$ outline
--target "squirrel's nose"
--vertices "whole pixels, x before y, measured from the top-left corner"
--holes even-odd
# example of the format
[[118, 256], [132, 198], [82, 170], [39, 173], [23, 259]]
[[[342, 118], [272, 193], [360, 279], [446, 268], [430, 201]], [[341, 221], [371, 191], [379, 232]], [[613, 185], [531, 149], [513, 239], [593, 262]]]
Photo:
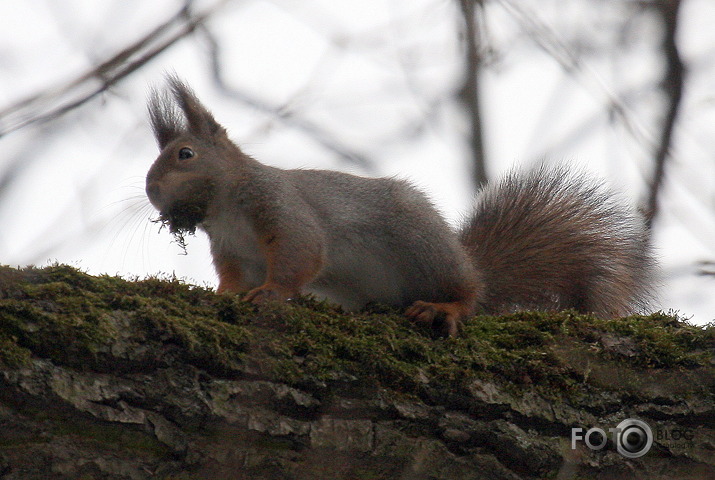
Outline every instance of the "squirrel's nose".
[[152, 204], [154, 204], [158, 201], [160, 194], [161, 189], [158, 182], [154, 181], [146, 185], [146, 192], [149, 199]]

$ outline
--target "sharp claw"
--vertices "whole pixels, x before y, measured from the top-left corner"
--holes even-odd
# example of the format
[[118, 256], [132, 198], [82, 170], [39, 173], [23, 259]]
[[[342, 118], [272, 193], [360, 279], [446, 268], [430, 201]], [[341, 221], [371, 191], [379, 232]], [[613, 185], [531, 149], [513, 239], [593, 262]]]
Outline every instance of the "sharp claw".
[[425, 311], [415, 317], [415, 321], [426, 324], [432, 324], [434, 320], [434, 315], [431, 313], [433, 312]]
[[280, 289], [269, 286], [262, 286], [252, 290], [246, 295], [243, 298], [244, 301], [256, 304], [262, 304], [271, 301], [288, 301], [287, 297]]

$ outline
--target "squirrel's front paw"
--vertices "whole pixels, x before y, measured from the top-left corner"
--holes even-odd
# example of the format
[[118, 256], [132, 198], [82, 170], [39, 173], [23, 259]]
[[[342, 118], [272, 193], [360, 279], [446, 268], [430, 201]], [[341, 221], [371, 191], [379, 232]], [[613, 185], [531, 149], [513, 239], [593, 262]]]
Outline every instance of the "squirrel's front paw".
[[244, 296], [242, 300], [256, 304], [262, 304], [271, 301], [283, 302], [289, 300], [292, 296], [291, 292], [287, 291], [286, 289], [274, 284], [265, 284], [248, 292], [248, 294]]

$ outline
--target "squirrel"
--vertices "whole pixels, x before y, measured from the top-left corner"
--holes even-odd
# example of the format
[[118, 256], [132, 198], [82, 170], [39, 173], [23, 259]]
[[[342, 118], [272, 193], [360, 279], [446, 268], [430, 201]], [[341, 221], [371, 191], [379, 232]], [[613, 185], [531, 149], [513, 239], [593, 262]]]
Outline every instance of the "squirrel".
[[371, 302], [405, 308], [406, 317], [454, 336], [462, 320], [477, 313], [500, 314], [526, 309], [553, 310], [571, 309], [613, 319], [645, 310], [651, 300], [655, 264], [643, 220], [602, 184], [562, 167], [541, 167], [521, 173], [512, 173], [478, 193], [472, 213], [458, 232], [452, 229], [422, 192], [406, 181], [393, 178], [367, 178], [334, 171], [298, 169], [286, 170], [264, 165], [243, 152], [184, 82], [169, 75], [167, 90], [152, 90], [148, 104], [149, 118], [161, 152], [147, 173], [146, 190], [149, 201], [159, 212], [161, 221], [175, 234], [202, 230], [208, 235], [213, 262], [219, 281], [217, 293], [245, 293], [244, 300], [258, 304], [268, 301], [285, 301], [306, 292], [342, 305], [347, 310], [356, 310]]

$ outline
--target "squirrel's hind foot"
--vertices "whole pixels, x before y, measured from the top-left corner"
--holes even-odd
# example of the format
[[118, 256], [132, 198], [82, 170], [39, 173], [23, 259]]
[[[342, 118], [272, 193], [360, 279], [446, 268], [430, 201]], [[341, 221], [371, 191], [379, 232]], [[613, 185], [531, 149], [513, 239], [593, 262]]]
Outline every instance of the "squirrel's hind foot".
[[416, 301], [405, 311], [405, 315], [415, 322], [435, 328], [438, 332], [444, 336], [455, 336], [458, 332], [461, 320], [467, 317], [470, 313], [470, 309], [460, 302], [453, 302], [437, 303], [420, 301]]

